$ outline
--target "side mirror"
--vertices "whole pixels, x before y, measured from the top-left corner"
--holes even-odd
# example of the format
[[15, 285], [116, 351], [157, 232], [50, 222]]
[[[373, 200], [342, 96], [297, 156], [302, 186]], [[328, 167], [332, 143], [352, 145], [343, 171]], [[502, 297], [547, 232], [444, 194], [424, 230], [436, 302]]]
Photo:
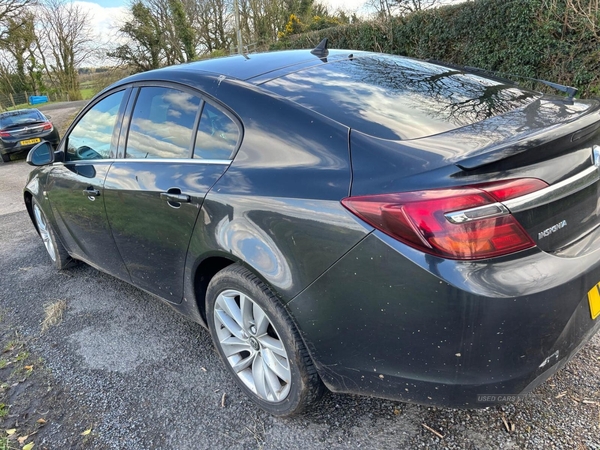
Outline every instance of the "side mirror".
[[31, 149], [27, 156], [26, 162], [33, 166], [41, 166], [50, 164], [54, 162], [54, 150], [51, 144], [46, 141], [42, 141]]

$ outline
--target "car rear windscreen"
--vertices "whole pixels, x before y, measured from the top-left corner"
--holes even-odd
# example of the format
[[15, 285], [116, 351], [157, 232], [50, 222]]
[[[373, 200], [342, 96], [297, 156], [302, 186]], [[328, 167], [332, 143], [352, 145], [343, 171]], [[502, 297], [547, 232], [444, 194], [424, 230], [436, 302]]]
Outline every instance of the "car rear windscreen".
[[44, 120], [44, 117], [36, 110], [21, 110], [19, 111], [9, 112], [0, 114], [0, 128], [4, 129], [5, 128], [13, 126], [24, 125], [31, 123], [39, 122]]
[[385, 55], [371, 55], [335, 61], [289, 74], [266, 82], [263, 87], [333, 119], [351, 128], [378, 138], [397, 140], [424, 137], [448, 131], [526, 106], [542, 94], [525, 90], [507, 81], [486, 78], [450, 68], [408, 58]]

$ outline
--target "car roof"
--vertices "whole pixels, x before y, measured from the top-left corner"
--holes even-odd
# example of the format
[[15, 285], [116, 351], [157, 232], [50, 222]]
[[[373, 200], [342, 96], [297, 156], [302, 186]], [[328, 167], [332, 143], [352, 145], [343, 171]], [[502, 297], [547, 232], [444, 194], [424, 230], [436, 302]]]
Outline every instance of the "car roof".
[[200, 75], [204, 73], [220, 75], [230, 78], [234, 78], [252, 82], [252, 78], [257, 78], [269, 73], [275, 73], [279, 76], [312, 66], [326, 63], [330, 61], [345, 58], [352, 54], [366, 53], [348, 50], [330, 50], [327, 58], [321, 58], [312, 54], [310, 50], [287, 50], [281, 51], [243, 55], [235, 55], [176, 65], [134, 75], [126, 79], [127, 82], [146, 79], [150, 77], [154, 77], [159, 73], [191, 72]]

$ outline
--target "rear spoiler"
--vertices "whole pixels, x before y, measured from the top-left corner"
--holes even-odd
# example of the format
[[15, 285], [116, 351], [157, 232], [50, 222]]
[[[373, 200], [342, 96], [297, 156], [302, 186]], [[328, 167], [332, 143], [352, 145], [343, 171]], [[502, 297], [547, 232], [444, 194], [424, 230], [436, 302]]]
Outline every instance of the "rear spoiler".
[[540, 83], [568, 95], [568, 99], [572, 100], [578, 92], [577, 88], [556, 83], [545, 80], [518, 75], [508, 74], [470, 66], [463, 66], [436, 60], [429, 59], [428, 62], [447, 67], [460, 70], [464, 72], [483, 74], [487, 75], [499, 80], [514, 83], [513, 79], [521, 79]]

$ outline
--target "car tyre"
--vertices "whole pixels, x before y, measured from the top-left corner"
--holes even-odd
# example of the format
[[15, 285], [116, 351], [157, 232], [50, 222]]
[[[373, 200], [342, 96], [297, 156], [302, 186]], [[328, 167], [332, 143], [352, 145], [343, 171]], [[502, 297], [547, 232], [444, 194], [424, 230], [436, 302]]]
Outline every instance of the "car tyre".
[[6, 163], [11, 161], [10, 154], [1, 154], [2, 160], [5, 164]]
[[59, 270], [67, 268], [75, 264], [74, 260], [68, 253], [62, 244], [57, 238], [52, 228], [37, 201], [33, 198], [32, 205], [33, 215], [38, 232], [51, 259], [55, 267]]
[[212, 279], [207, 288], [206, 301], [207, 320], [214, 344], [223, 361], [241, 389], [257, 404], [270, 414], [281, 417], [288, 417], [300, 413], [316, 402], [323, 395], [324, 387], [296, 327], [283, 306], [270, 289], [249, 270], [239, 264], [234, 264], [218, 272]]

